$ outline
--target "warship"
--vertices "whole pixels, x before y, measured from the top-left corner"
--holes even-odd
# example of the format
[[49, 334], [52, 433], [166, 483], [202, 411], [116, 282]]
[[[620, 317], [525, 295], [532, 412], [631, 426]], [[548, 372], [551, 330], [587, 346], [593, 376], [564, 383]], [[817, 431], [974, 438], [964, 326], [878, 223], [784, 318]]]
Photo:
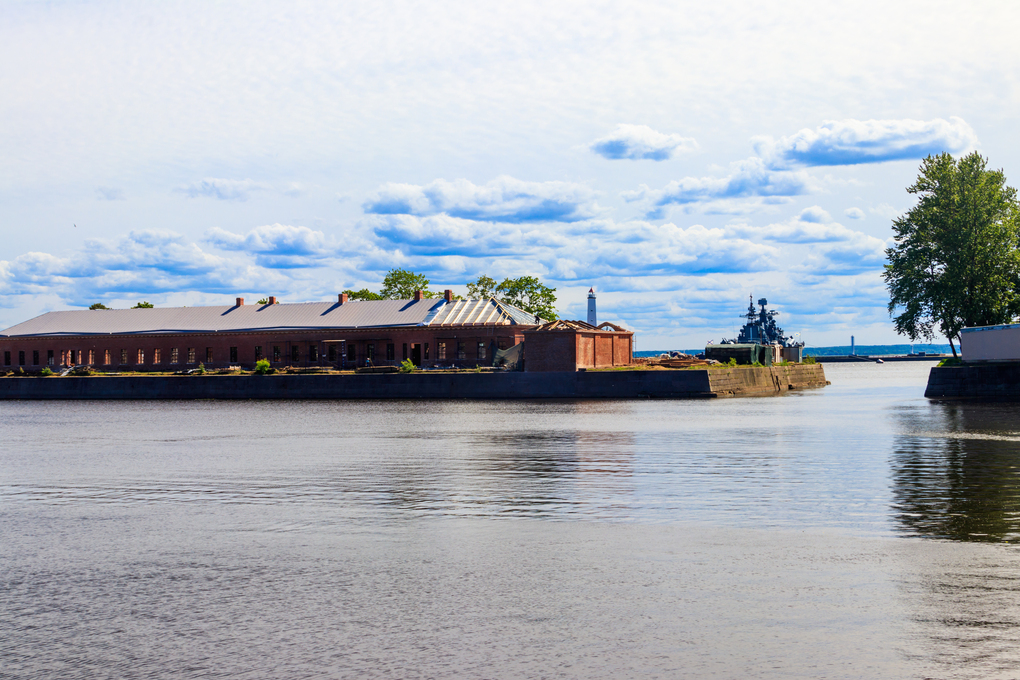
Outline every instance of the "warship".
[[777, 325], [775, 318], [779, 315], [778, 311], [767, 309], [768, 302], [766, 298], [762, 298], [757, 301], [761, 309], [757, 311], [751, 295], [748, 310], [743, 316], [748, 322], [740, 329], [737, 339], [723, 339], [720, 344], [744, 344], [777, 345], [790, 348], [803, 347], [805, 343], [795, 341], [794, 336], [784, 335], [784, 330]]

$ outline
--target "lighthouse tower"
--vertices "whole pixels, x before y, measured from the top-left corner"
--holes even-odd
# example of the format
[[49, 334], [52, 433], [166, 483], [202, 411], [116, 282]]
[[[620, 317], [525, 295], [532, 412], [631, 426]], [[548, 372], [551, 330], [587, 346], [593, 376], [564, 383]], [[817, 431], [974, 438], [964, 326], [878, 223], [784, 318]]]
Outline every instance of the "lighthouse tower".
[[596, 303], [596, 296], [592, 288], [590, 288], [588, 296], [587, 323], [593, 326], [597, 326]]

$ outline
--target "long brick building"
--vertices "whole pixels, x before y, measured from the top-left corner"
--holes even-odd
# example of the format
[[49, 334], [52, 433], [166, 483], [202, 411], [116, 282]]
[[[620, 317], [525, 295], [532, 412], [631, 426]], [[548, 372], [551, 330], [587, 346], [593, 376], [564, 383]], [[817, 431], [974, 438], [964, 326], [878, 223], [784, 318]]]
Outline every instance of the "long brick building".
[[249, 368], [262, 358], [275, 365], [345, 367], [396, 364], [409, 358], [417, 365], [491, 365], [493, 353], [523, 341], [522, 331], [543, 322], [525, 311], [493, 299], [455, 300], [448, 290], [443, 298], [426, 298], [418, 291], [411, 300], [354, 301], [341, 294], [335, 302], [281, 304], [245, 305], [242, 297], [232, 306], [53, 311], [0, 332], [0, 361], [6, 370], [21, 368], [28, 371], [87, 364], [100, 370], [165, 371], [197, 367], [201, 362], [207, 369], [235, 365]]

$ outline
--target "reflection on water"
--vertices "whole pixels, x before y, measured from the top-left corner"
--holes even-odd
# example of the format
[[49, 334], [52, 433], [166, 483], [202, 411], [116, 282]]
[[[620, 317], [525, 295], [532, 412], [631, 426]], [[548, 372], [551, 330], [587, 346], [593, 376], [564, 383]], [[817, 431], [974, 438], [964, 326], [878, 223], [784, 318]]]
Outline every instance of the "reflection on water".
[[967, 541], [1017, 541], [1020, 537], [1020, 421], [1016, 405], [968, 403], [935, 403], [922, 407], [896, 410], [900, 432], [895, 438], [892, 455], [893, 506], [896, 520], [905, 532], [912, 535]]
[[933, 404], [921, 398], [928, 364], [845, 364], [825, 367], [832, 387], [775, 398], [708, 401], [456, 402], [4, 403], [0, 430], [0, 676], [19, 678], [241, 677], [246, 678], [370, 677], [783, 678], [1012, 678], [1020, 661], [1020, 566], [1017, 474], [1020, 422], [1009, 405]]

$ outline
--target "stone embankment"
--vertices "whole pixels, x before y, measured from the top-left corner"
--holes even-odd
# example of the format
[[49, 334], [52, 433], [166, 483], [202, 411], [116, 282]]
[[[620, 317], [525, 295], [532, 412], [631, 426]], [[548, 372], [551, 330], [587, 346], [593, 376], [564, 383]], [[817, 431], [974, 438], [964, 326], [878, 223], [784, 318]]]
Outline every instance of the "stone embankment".
[[934, 399], [959, 399], [1020, 401], [1020, 363], [1010, 362], [934, 367], [930, 370], [925, 396]]
[[825, 386], [827, 382], [821, 365], [793, 365], [769, 367], [743, 367], [703, 370], [619, 370], [555, 373], [528, 373], [418, 372], [409, 374], [277, 375], [132, 376], [58, 377], [12, 377], [0, 379], [0, 399], [388, 399], [556, 399], [706, 398], [780, 394], [789, 390]]

